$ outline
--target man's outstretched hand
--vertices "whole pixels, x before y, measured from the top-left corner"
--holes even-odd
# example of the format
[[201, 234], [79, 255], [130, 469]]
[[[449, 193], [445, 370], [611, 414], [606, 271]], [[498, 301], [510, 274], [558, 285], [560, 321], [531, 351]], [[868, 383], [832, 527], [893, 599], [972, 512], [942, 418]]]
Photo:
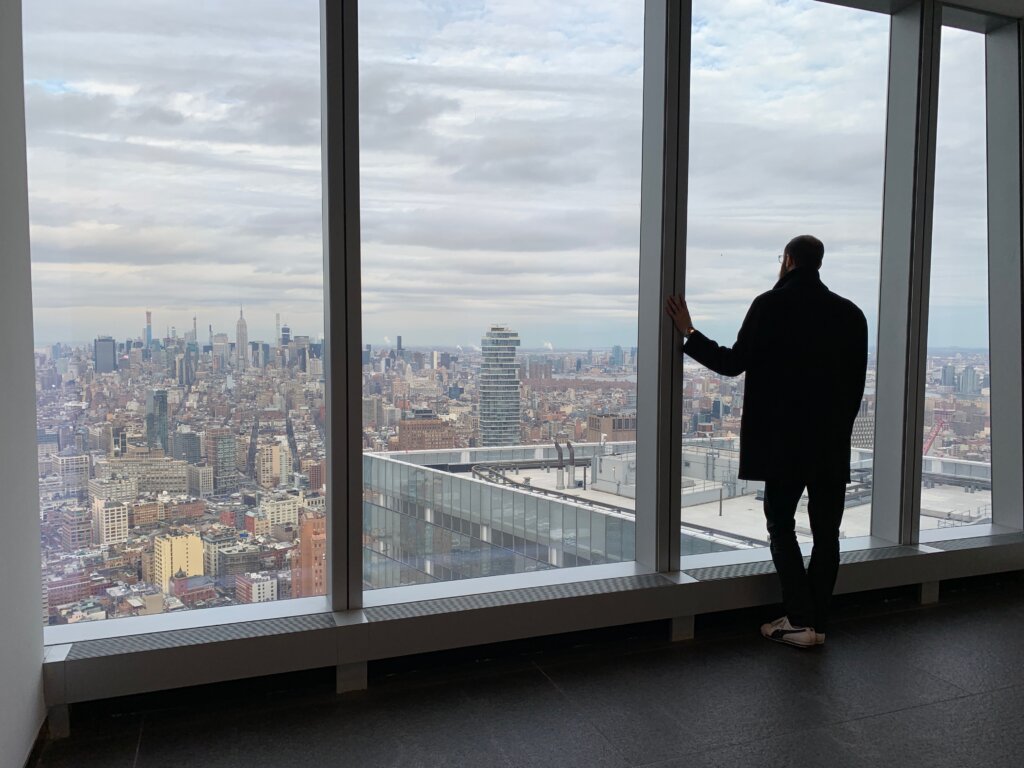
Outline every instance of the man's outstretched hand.
[[676, 330], [684, 336], [688, 336], [692, 329], [692, 320], [685, 300], [681, 294], [679, 295], [670, 295], [666, 301], [665, 311], [672, 320]]

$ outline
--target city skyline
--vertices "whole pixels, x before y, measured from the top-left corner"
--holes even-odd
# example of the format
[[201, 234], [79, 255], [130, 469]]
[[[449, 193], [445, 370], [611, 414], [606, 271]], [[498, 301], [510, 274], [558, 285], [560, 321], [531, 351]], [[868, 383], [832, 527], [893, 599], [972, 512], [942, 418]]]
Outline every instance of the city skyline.
[[[363, 338], [364, 346], [369, 343], [372, 348], [396, 348], [398, 339], [403, 338], [402, 346], [407, 349], [433, 349], [455, 351], [468, 350], [478, 353], [482, 350], [477, 342], [480, 338], [480, 332], [469, 329], [467, 335], [472, 341], [445, 343], [429, 340], [419, 340], [408, 335], [408, 331], [382, 337], [376, 344]], [[123, 342], [127, 339], [145, 342], [145, 323], [143, 322], [137, 335], [121, 331], [113, 332], [108, 329], [89, 338], [61, 339], [36, 339], [36, 350], [43, 350], [56, 344], [65, 344], [74, 348], [90, 346], [98, 339], [108, 337], [117, 342]], [[616, 346], [637, 347], [636, 340], [626, 344], [624, 339], [603, 339], [601, 343], [586, 345], [558, 346], [547, 340], [536, 343], [535, 339], [520, 345], [520, 351], [539, 352], [573, 352], [591, 349], [610, 350]], [[972, 346], [949, 344], [928, 344], [929, 353], [952, 350], [975, 351], [988, 351], [988, 346]], [[266, 328], [269, 333], [247, 334], [247, 342], [275, 345], [278, 340], [276, 334], [280, 328]], [[302, 335], [319, 342], [325, 338], [324, 332], [307, 333], [282, 319], [280, 325], [289, 328], [291, 335]], [[163, 329], [168, 332], [173, 330], [179, 335], [166, 337], [184, 339], [191, 331], [191, 327], [168, 324]], [[202, 344], [208, 340], [211, 324], [204, 325], [196, 319], [198, 342]], [[212, 334], [227, 333], [231, 339], [230, 329], [213, 325]], [[154, 324], [154, 340], [162, 340], [166, 336], [159, 332], [159, 325]], [[486, 327], [511, 325], [504, 322], [491, 322]], [[874, 338], [869, 340], [869, 349], [874, 350], [876, 346]]]

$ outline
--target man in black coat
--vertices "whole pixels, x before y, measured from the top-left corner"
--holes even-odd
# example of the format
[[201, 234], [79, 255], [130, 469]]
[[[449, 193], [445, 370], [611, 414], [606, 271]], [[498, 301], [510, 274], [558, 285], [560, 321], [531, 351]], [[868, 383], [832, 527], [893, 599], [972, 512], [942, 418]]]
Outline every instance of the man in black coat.
[[[669, 297], [665, 309], [684, 338], [683, 352], [713, 371], [726, 376], [747, 375], [741, 423], [739, 479], [765, 481], [764, 506], [772, 556], [781, 583], [786, 616], [761, 627], [764, 637], [803, 647], [824, 643], [830, 600], [839, 566], [839, 531], [850, 474], [852, 428], [863, 398], [867, 360], [867, 322], [858, 306], [827, 289], [818, 276], [825, 249], [820, 240], [807, 234], [792, 239], [783, 251], [779, 280], [773, 289], [754, 299], [732, 348], [721, 346], [694, 329], [684, 297]], [[795, 531], [795, 510], [805, 488], [809, 495], [808, 510], [814, 539], [810, 566], [805, 570]]]

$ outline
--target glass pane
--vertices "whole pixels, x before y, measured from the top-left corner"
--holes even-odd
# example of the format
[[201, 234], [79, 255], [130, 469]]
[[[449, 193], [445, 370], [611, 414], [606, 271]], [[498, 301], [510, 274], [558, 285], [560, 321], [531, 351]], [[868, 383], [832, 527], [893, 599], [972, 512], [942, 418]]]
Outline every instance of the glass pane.
[[[439, 475], [458, 478], [459, 494], [433, 498], [434, 519], [423, 521], [428, 528], [445, 526], [440, 551], [396, 551], [403, 567], [367, 570], [365, 589], [589, 563], [591, 529], [606, 530], [592, 518], [618, 514], [623, 526], [633, 528], [633, 471], [603, 485], [594, 475], [592, 458], [611, 452], [635, 452], [643, 33], [643, 3], [639, 0], [530, 4], [485, 0], [425, 4], [404, 0], [383, 0], [359, 5], [363, 325], [363, 445], [371, 465], [399, 464], [428, 489]], [[364, 473], [364, 530], [367, 550], [382, 552], [369, 500], [380, 495], [379, 474], [372, 469]], [[604, 560], [633, 559], [631, 534]], [[390, 509], [399, 517], [412, 514], [396, 497]], [[465, 537], [449, 547], [447, 527]], [[584, 523], [577, 543], [576, 522], [579, 509]]]
[[985, 89], [985, 36], [953, 28], [942, 28], [930, 288], [920, 530], [991, 522], [991, 415], [989, 391], [989, 360]]
[[[853, 432], [852, 471], [842, 529], [843, 537], [867, 535], [870, 530], [874, 387], [874, 348], [879, 274], [889, 17], [815, 1], [735, 3], [694, 0], [692, 30], [691, 119], [686, 294], [695, 328], [724, 346], [732, 346], [751, 302], [781, 279], [778, 255], [793, 236], [810, 233], [826, 245], [820, 280], [833, 291], [854, 301], [868, 318], [870, 350], [866, 392]], [[740, 477], [740, 435], [745, 403], [745, 377], [716, 374], [684, 356], [682, 491], [682, 554], [767, 546], [761, 476]], [[811, 540], [805, 495], [797, 509], [798, 539]], [[807, 429], [819, 413], [793, 412], [792, 430]], [[806, 452], [817, 450], [808, 438]]]
[[[319, 4], [314, 0], [262, 2], [246, 11], [193, 0], [157, 4], [69, 1], [24, 4], [25, 64], [38, 394], [38, 442], [46, 621], [56, 624], [324, 594], [326, 573], [322, 263], [321, 233]], [[375, 511], [368, 519], [376, 531], [385, 523]]]

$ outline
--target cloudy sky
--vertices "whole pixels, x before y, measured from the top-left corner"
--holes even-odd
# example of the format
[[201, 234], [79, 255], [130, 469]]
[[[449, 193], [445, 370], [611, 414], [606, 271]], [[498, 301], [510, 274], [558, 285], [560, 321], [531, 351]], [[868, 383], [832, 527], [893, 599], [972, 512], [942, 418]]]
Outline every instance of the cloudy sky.
[[[146, 308], [154, 312], [155, 333], [197, 326], [232, 333], [239, 305], [244, 305], [251, 339], [271, 340], [276, 312], [298, 333], [322, 332], [322, 291], [318, 0], [57, 1], [25, 4], [25, 36], [36, 338], [40, 342], [140, 335]], [[585, 348], [635, 344], [638, 266], [643, 2], [520, 0], [372, 0], [360, 9], [361, 150], [364, 340], [377, 346], [401, 333], [406, 346], [476, 343], [490, 322], [505, 322], [520, 331], [525, 347]], [[696, 0], [694, 22], [688, 293], [698, 326], [724, 338], [734, 334], [751, 299], [773, 283], [779, 249], [795, 233], [816, 233], [827, 245], [823, 280], [876, 316], [877, 304], [888, 21], [885, 17], [805, 0]], [[932, 344], [985, 345], [983, 50], [980, 36], [952, 31], [945, 35], [940, 106]]]

